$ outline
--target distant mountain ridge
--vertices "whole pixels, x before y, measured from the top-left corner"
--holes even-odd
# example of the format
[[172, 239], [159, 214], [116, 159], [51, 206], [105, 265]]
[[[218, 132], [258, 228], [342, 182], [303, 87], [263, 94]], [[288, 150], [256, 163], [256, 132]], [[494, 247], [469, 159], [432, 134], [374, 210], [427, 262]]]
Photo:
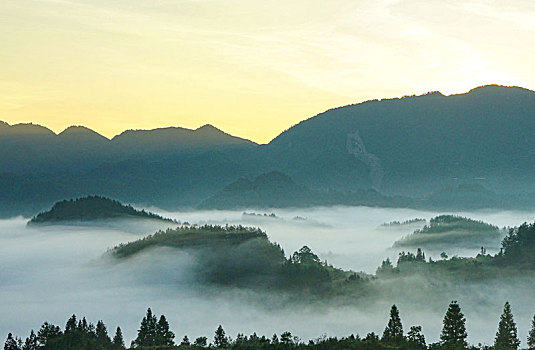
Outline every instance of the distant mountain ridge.
[[291, 178], [295, 183], [314, 191], [345, 193], [372, 190], [386, 198], [398, 196], [425, 199], [419, 202], [421, 206], [472, 208], [491, 207], [514, 208], [519, 205], [510, 198], [520, 198], [520, 207], [532, 207], [535, 177], [535, 92], [523, 88], [492, 85], [474, 89], [465, 94], [446, 96], [436, 92], [423, 95], [372, 101], [331, 109], [291, 127], [265, 146], [229, 135], [210, 125], [193, 130], [173, 127], [150, 130], [128, 130], [109, 140], [85, 127], [70, 127], [57, 135], [47, 128], [34, 124], [0, 125], [0, 179], [0, 211], [2, 215], [33, 214], [61, 199], [97, 194], [144, 205], [153, 205], [168, 209], [197, 206], [241, 178], [250, 179], [275, 171]]
[[380, 191], [407, 194], [424, 194], [447, 186], [476, 182], [497, 191], [522, 191], [533, 182], [535, 171], [535, 150], [533, 136], [535, 132], [535, 92], [521, 88], [492, 85], [476, 88], [465, 94], [446, 96], [436, 93], [394, 99], [370, 101], [329, 110], [302, 122], [282, 133], [265, 148], [265, 158], [271, 168], [288, 174], [297, 181], [312, 187], [350, 189], [365, 187], [373, 187]]

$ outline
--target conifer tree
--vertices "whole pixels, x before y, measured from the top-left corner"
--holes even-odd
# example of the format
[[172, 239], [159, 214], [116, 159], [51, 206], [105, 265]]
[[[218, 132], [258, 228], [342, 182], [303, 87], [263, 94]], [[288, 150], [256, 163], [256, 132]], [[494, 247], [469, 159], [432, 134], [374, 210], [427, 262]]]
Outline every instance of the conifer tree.
[[399, 344], [404, 340], [402, 323], [399, 315], [399, 311], [396, 305], [393, 305], [390, 312], [390, 318], [388, 323], [383, 333], [382, 340], [387, 343], [395, 344]]
[[188, 346], [190, 345], [190, 341], [187, 335], [186, 334], [183, 338], [181, 343], [179, 344], [183, 346]]
[[77, 319], [75, 314], [73, 314], [68, 320], [65, 326], [65, 333], [67, 333], [75, 331], [77, 328]]
[[208, 342], [206, 337], [203, 336], [201, 337], [196, 338], [193, 345], [202, 348], [207, 346], [207, 342]]
[[527, 340], [527, 344], [530, 350], [535, 350], [535, 315], [532, 320], [532, 323], [531, 328], [529, 332]]
[[426, 349], [426, 343], [424, 335], [421, 332], [423, 327], [419, 326], [412, 326], [409, 331], [407, 335], [407, 340], [411, 347], [417, 349]]
[[494, 345], [496, 350], [515, 350], [519, 348], [520, 342], [517, 335], [517, 328], [513, 316], [509, 302], [506, 302], [504, 306], [504, 310], [501, 316], [497, 331]]
[[41, 346], [46, 346], [47, 342], [62, 335], [62, 334], [61, 330], [59, 326], [56, 326], [47, 322], [44, 322], [37, 334], [37, 337], [38, 341]]
[[125, 345], [123, 337], [121, 328], [119, 327], [117, 327], [115, 335], [112, 342], [114, 348], [120, 350], [125, 349]]
[[174, 345], [174, 340], [175, 336], [173, 332], [169, 330], [169, 324], [164, 315], [161, 315], [161, 316], [156, 326], [156, 344], [154, 345]]
[[20, 350], [19, 343], [17, 339], [13, 337], [12, 333], [9, 333], [6, 340], [4, 344], [4, 350]]
[[103, 321], [99, 320], [97, 323], [95, 331], [97, 342], [102, 346], [108, 347], [111, 343], [111, 341], [108, 335], [108, 332], [106, 327]]
[[458, 301], [452, 301], [449, 306], [443, 321], [443, 328], [440, 337], [442, 345], [447, 347], [449, 349], [464, 349], [467, 345], [466, 341], [467, 335], [465, 324], [466, 320], [457, 302]]
[[29, 336], [26, 339], [23, 346], [22, 345], [22, 350], [36, 350], [40, 347], [39, 346], [36, 334], [35, 333], [32, 328]]
[[216, 347], [223, 348], [228, 346], [229, 344], [228, 338], [226, 336], [225, 332], [220, 324], [219, 326], [215, 332], [214, 340], [214, 344]]
[[156, 329], [157, 323], [156, 316], [152, 315], [152, 310], [148, 307], [146, 315], [142, 320], [140, 326], [137, 337], [132, 343], [135, 346], [150, 346], [155, 345], [156, 337]]

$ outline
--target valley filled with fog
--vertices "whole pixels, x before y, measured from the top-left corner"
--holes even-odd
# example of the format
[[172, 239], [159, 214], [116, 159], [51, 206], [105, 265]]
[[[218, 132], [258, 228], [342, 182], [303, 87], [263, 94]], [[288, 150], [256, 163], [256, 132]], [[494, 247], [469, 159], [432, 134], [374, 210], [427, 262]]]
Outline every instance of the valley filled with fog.
[[[288, 330], [305, 340], [327, 335], [345, 336], [351, 334], [381, 333], [388, 319], [388, 312], [393, 302], [399, 306], [403, 324], [406, 330], [412, 325], [421, 325], [429, 343], [437, 341], [445, 311], [451, 300], [458, 300], [466, 316], [469, 343], [492, 342], [503, 304], [507, 300], [511, 301], [521, 340], [525, 339], [535, 307], [530, 308], [535, 297], [532, 277], [501, 278], [490, 281], [468, 282], [463, 285], [451, 285], [446, 282], [440, 295], [430, 295], [430, 291], [418, 288], [426, 281], [410, 280], [383, 283], [390, 297], [377, 301], [370, 297], [350, 305], [323, 304], [287, 301], [266, 291], [198, 285], [193, 274], [198, 263], [188, 252], [167, 248], [156, 248], [122, 261], [114, 260], [106, 251], [118, 244], [136, 240], [172, 224], [124, 220], [89, 226], [27, 226], [27, 218], [0, 219], [0, 308], [3, 312], [0, 321], [0, 334], [11, 332], [24, 337], [30, 329], [37, 330], [45, 320], [63, 326], [66, 319], [73, 313], [95, 322], [102, 318], [111, 330], [120, 325], [128, 342], [133, 339], [147, 307], [151, 307], [157, 314], [165, 314], [179, 340], [186, 334], [192, 339], [203, 334], [211, 338], [219, 323], [233, 338], [238, 332], [270, 335]], [[256, 215], [244, 215], [243, 211], [164, 212], [156, 208], [147, 208], [163, 216], [192, 224], [239, 224], [262, 227], [272, 242], [278, 242], [288, 256], [306, 244], [322, 259], [337, 267], [373, 274], [384, 259], [389, 258], [395, 262], [400, 251], [416, 251], [411, 248], [392, 248], [393, 243], [424, 225], [416, 224], [385, 227], [380, 224], [417, 218], [429, 219], [441, 213], [412, 210], [359, 207], [284, 209], [256, 211]], [[484, 221], [499, 227], [513, 226], [535, 221], [535, 212], [499, 211], [450, 213]], [[424, 248], [426, 256], [438, 260], [443, 251], [449, 256], [476, 256], [480, 248], [457, 246], [444, 249]], [[495, 254], [500, 248], [498, 240], [495, 245], [485, 247], [488, 253]]]

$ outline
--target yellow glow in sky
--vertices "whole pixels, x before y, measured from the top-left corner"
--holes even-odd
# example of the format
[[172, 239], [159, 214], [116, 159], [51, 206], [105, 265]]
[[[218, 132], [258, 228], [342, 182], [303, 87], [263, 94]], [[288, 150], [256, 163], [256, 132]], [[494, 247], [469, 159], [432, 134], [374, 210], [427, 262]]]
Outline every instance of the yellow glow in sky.
[[417, 94], [438, 90], [446, 94], [465, 92], [479, 85], [494, 83], [535, 88], [535, 5], [534, 1], [366, 0], [242, 0], [160, 0], [146, 1], [124, 0], [0, 0], [0, 119], [10, 123], [31, 122], [45, 125], [58, 132], [70, 125], [85, 125], [109, 137], [126, 129], [177, 126], [193, 128], [210, 123], [232, 134], [265, 143], [289, 127], [329, 108], [372, 99]]

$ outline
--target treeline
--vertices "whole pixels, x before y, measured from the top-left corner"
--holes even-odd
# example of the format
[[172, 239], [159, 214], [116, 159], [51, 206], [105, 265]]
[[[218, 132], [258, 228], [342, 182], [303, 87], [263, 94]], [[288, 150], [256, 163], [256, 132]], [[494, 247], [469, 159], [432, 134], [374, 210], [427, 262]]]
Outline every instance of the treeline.
[[[325, 336], [304, 342], [288, 331], [268, 337], [255, 334], [248, 336], [240, 333], [233, 339], [228, 336], [221, 325], [216, 329], [212, 342], [205, 335], [192, 340], [186, 335], [179, 342], [175, 342], [175, 333], [170, 330], [168, 321], [164, 315], [157, 317], [149, 307], [142, 320], [135, 339], [131, 343], [129, 349], [152, 349], [167, 350], [176, 349], [187, 350], [211, 348], [215, 349], [313, 349], [400, 350], [469, 350], [473, 349], [490, 350], [517, 350], [520, 345], [517, 329], [509, 302], [505, 303], [503, 311], [498, 322], [498, 329], [492, 346], [480, 345], [474, 346], [467, 343], [466, 319], [457, 301], [451, 301], [445, 315], [439, 343], [427, 344], [420, 325], [411, 326], [405, 334], [398, 307], [394, 304], [390, 311], [390, 318], [381, 336], [373, 332], [369, 333], [364, 337], [357, 335], [339, 338]], [[67, 322], [63, 331], [60, 327], [45, 322], [36, 333], [32, 330], [27, 338], [23, 341], [9, 333], [3, 350], [126, 350], [121, 328], [117, 327], [115, 334], [111, 339], [103, 321], [98, 321], [96, 325], [87, 322], [85, 318], [78, 320], [74, 314]], [[527, 339], [528, 349], [535, 349], [535, 315]]]
[[132, 242], [122, 243], [112, 249], [111, 252], [115, 257], [122, 258], [133, 255], [145, 249], [156, 246], [160, 246], [180, 248], [185, 248], [217, 243], [223, 241], [234, 243], [242, 243], [249, 239], [256, 238], [263, 238], [267, 239], [266, 233], [260, 229], [256, 228], [239, 225], [207, 225], [202, 226], [190, 225], [185, 225], [172, 229], [161, 230], [153, 234]]
[[412, 218], [414, 219], [410, 219], [403, 221], [396, 221], [386, 222], [380, 225], [382, 227], [401, 226], [409, 225], [414, 224], [426, 223], [427, 222], [426, 219], [422, 218]]

